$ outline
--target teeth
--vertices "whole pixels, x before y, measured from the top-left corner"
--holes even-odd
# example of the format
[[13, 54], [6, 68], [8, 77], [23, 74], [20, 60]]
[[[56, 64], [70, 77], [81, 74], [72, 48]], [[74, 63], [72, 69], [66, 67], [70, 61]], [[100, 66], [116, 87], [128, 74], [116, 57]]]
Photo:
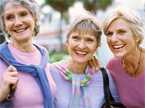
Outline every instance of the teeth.
[[25, 31], [23, 30], [25, 29], [21, 30], [18, 30], [16, 31], [17, 33]]
[[86, 52], [78, 51], [75, 52], [78, 54], [82, 54], [83, 55], [88, 54]]
[[26, 28], [21, 28], [23, 29], [18, 29], [14, 31], [17, 33], [18, 33], [22, 32], [26, 30]]
[[113, 48], [116, 49], [122, 48], [124, 45], [113, 45]]

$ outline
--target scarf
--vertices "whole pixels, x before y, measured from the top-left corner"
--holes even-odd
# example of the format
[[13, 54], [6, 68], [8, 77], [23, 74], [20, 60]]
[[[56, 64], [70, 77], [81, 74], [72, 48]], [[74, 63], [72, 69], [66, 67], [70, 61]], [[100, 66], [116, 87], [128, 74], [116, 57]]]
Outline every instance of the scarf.
[[66, 80], [71, 82], [69, 83], [72, 83], [72, 93], [70, 99], [69, 107], [67, 108], [91, 108], [90, 99], [88, 98], [90, 98], [88, 93], [87, 92], [87, 87], [91, 81], [93, 73], [91, 69], [90, 71], [89, 68], [87, 68], [85, 74], [81, 75], [73, 74], [68, 68], [67, 70], [67, 66], [65, 64], [67, 63], [62, 64], [64, 65], [56, 64], [55, 65], [60, 71], [61, 76]]
[[13, 65], [17, 70], [17, 71], [21, 72], [25, 72], [31, 74], [36, 80], [40, 88], [43, 95], [44, 107], [45, 108], [53, 108], [53, 101], [51, 93], [50, 88], [46, 74], [45, 69], [45, 68], [47, 64], [47, 55], [44, 49], [42, 49], [36, 45], [35, 44], [36, 48], [40, 51], [42, 57], [40, 65], [28, 65], [17, 62], [13, 56], [12, 55], [8, 47], [8, 43], [6, 42], [2, 44], [1, 44], [0, 48], [0, 52], [1, 58], [6, 64], [7, 62], [7, 65]]

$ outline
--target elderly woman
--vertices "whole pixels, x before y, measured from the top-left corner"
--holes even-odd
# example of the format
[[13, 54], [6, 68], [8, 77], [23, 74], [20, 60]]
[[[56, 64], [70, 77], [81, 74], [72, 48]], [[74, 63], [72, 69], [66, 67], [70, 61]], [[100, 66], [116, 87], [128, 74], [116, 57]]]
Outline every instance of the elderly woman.
[[112, 58], [108, 64], [108, 68], [110, 71], [116, 83], [120, 98], [124, 105], [128, 108], [144, 108], [145, 106], [145, 83], [144, 85], [145, 79], [145, 49], [141, 47], [140, 46], [140, 45], [143, 40], [144, 35], [143, 30], [143, 26], [142, 21], [138, 15], [135, 11], [127, 9], [128, 8], [118, 8], [110, 14], [105, 20], [103, 28], [106, 35], [108, 45], [110, 49], [114, 55], [113, 60]]
[[47, 59], [47, 54], [45, 49], [32, 43], [32, 38], [37, 35], [39, 29], [38, 20], [38, 8], [36, 2], [33, 0], [3, 0], [2, 2], [1, 0], [0, 13], [0, 17], [2, 30], [8, 37], [10, 41], [5, 43], [0, 46], [0, 102], [3, 103], [6, 98], [10, 95], [11, 95], [10, 91], [12, 90], [14, 91], [13, 102], [14, 106], [11, 106], [11, 108], [52, 108], [52, 101], [49, 84], [48, 82], [46, 73], [48, 72]]
[[[100, 108], [104, 102], [104, 98], [103, 81], [102, 74], [100, 71], [99, 61], [91, 61], [94, 60], [94, 55], [96, 52], [99, 46], [100, 46], [101, 34], [102, 33], [98, 22], [97, 22], [95, 17], [89, 14], [87, 14], [83, 16], [78, 18], [74, 21], [69, 30], [67, 36], [66, 47], [70, 56], [70, 57], [66, 59], [56, 63], [50, 65], [50, 72], [53, 78], [55, 83], [54, 94], [55, 99], [54, 104], [55, 102], [55, 108]], [[113, 85], [113, 81], [112, 81], [110, 76], [108, 73], [110, 82], [110, 87], [112, 91], [113, 96], [117, 99], [117, 95], [115, 90], [115, 86]]]

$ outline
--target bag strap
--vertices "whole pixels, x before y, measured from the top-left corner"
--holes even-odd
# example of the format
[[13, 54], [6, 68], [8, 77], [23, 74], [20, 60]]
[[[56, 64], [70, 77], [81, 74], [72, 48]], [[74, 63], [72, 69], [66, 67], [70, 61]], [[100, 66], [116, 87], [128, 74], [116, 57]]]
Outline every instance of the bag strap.
[[[14, 96], [15, 88], [13, 88], [13, 85], [10, 85], [10, 92], [7, 97], [6, 100], [9, 100]], [[11, 64], [1, 56], [3, 55], [0, 55], [0, 59], [8, 66]]]
[[100, 69], [102, 73], [103, 79], [103, 83], [104, 87], [103, 85], [104, 90], [105, 100], [108, 106], [113, 100], [114, 102], [114, 98], [112, 96], [109, 86], [109, 78], [105, 68], [101, 67], [103, 68], [100, 68]]

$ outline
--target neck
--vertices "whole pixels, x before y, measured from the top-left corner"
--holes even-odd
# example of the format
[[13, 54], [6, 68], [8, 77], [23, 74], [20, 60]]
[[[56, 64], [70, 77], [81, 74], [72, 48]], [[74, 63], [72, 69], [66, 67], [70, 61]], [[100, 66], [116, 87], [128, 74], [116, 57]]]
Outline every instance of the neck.
[[135, 51], [133, 51], [135, 52], [128, 55], [124, 56], [122, 61], [124, 69], [129, 73], [127, 74], [133, 75], [131, 76], [136, 76], [140, 71], [141, 64], [142, 58], [142, 50], [143, 49], [139, 48]]
[[31, 41], [27, 42], [14, 42], [12, 41], [11, 43], [13, 47], [14, 47], [20, 50], [20, 51], [27, 52], [32, 52], [34, 49], [32, 42], [33, 41], [29, 42]]
[[85, 71], [87, 65], [85, 64], [77, 63], [71, 60], [68, 65], [68, 68], [74, 73], [79, 74], [83, 74]]

